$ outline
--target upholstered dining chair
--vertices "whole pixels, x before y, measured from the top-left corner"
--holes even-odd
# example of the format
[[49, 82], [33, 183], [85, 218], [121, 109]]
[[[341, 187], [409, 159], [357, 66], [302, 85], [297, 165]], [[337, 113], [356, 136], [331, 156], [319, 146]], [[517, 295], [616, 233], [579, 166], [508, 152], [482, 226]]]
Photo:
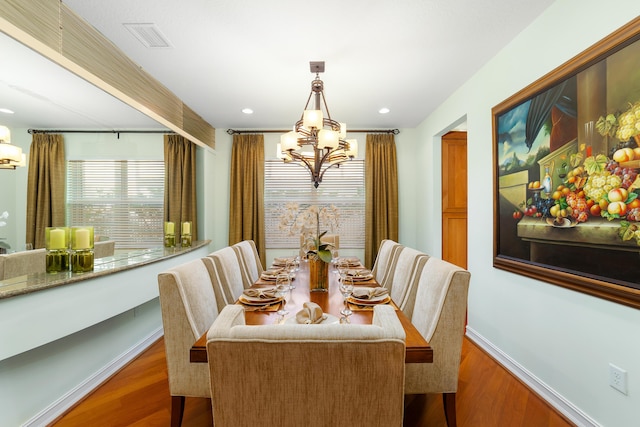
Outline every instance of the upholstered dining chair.
[[321, 242], [324, 243], [330, 244], [334, 249], [334, 250], [331, 255], [339, 256], [340, 240], [340, 238], [338, 234], [326, 234], [320, 238]]
[[264, 270], [262, 262], [260, 258], [254, 240], [245, 240], [232, 245], [240, 263], [244, 287], [247, 288], [253, 285]]
[[446, 419], [449, 427], [456, 427], [456, 413], [455, 404], [462, 345], [465, 328], [468, 289], [471, 275], [468, 271], [435, 257], [430, 257], [423, 268], [418, 284], [415, 299], [415, 307], [412, 311], [411, 321], [433, 348], [434, 359], [433, 363], [417, 364], [407, 364], [405, 379], [405, 395], [416, 394], [442, 393]]
[[217, 317], [218, 311], [209, 273], [201, 259], [195, 259], [158, 274], [158, 281], [165, 345], [171, 403], [171, 426], [180, 426], [184, 410], [185, 396], [210, 398], [209, 370], [205, 363], [190, 363], [189, 350], [195, 341], [207, 331]]
[[393, 308], [389, 306], [375, 306], [372, 325], [341, 324], [313, 325], [292, 324], [253, 326], [245, 326], [242, 306], [226, 306], [207, 333], [207, 347], [210, 376], [216, 379], [211, 384], [213, 419], [215, 427], [237, 427], [263, 425], [322, 427], [332, 425], [354, 425], [401, 426], [403, 415], [403, 387], [405, 350], [404, 331]]
[[242, 268], [235, 251], [232, 247], [228, 246], [207, 255], [213, 260], [220, 284], [225, 294], [225, 299], [227, 304], [233, 303], [242, 293], [245, 289], [251, 286], [243, 281]]
[[385, 239], [380, 244], [372, 270], [372, 273], [379, 284], [384, 287], [390, 290], [393, 276], [395, 269], [395, 265], [397, 258], [404, 248], [405, 247], [394, 241], [389, 239]]
[[423, 268], [430, 256], [413, 248], [405, 247], [398, 253], [390, 284], [390, 295], [392, 299], [401, 310], [410, 318], [411, 318], [415, 301], [415, 297], [417, 290], [417, 285], [422, 273]]

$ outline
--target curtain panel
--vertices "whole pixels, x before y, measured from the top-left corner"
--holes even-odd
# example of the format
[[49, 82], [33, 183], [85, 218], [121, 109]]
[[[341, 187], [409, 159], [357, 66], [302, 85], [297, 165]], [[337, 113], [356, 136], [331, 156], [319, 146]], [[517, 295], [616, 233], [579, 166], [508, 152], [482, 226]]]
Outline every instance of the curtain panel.
[[253, 240], [255, 244], [264, 267], [266, 255], [265, 242], [264, 207], [264, 135], [260, 134], [234, 134], [231, 160], [230, 183], [229, 239], [229, 246], [244, 240]]
[[65, 202], [66, 172], [64, 143], [63, 136], [59, 134], [33, 134], [29, 155], [27, 199], [26, 234], [26, 243], [31, 243], [34, 249], [45, 247], [45, 228], [54, 226], [65, 227]]
[[395, 142], [393, 134], [366, 134], [365, 174], [365, 265], [371, 268], [374, 263], [380, 243], [384, 239], [398, 240], [398, 194], [397, 163]]
[[173, 221], [176, 225], [176, 242], [180, 242], [181, 222], [192, 221], [192, 234], [193, 240], [198, 240], [197, 227], [196, 171], [196, 145], [180, 135], [168, 134], [164, 136], [165, 182], [165, 192], [164, 211], [165, 221]]

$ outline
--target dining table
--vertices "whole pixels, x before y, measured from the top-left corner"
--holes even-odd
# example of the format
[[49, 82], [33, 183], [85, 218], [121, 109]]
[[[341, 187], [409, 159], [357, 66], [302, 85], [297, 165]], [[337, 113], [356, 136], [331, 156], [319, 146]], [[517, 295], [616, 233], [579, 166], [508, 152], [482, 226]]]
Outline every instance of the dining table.
[[[328, 285], [325, 291], [310, 290], [310, 283], [308, 262], [300, 260], [298, 269], [290, 273], [293, 278], [291, 282], [292, 288], [284, 306], [288, 313], [285, 317], [277, 313], [282, 305], [282, 301], [270, 304], [256, 305], [243, 304], [241, 297], [236, 303], [245, 306], [245, 325], [260, 325], [284, 323], [289, 323], [296, 318], [296, 313], [302, 309], [305, 302], [312, 302], [318, 304], [324, 313], [344, 323], [346, 318], [340, 313], [345, 306], [345, 299], [340, 289], [340, 276], [338, 272], [337, 263], [328, 263]], [[406, 337], [405, 341], [406, 351], [405, 363], [433, 363], [433, 349], [404, 313], [396, 305], [390, 298], [386, 298], [382, 303], [391, 304], [395, 309], [398, 317], [405, 331]], [[373, 308], [376, 304], [357, 304], [348, 301], [354, 301], [350, 299], [346, 302], [353, 313], [347, 319], [348, 324], [371, 324], [373, 317]], [[370, 272], [357, 261], [352, 267], [354, 289], [365, 287], [374, 288], [381, 287]], [[207, 338], [205, 333], [193, 344], [190, 350], [190, 363], [207, 363], [207, 353], [206, 348]], [[267, 274], [281, 268], [281, 265], [275, 265], [277, 261], [283, 262], [286, 258], [276, 258], [273, 266], [263, 272], [250, 288], [258, 290], [272, 288], [275, 284], [271, 277]]]

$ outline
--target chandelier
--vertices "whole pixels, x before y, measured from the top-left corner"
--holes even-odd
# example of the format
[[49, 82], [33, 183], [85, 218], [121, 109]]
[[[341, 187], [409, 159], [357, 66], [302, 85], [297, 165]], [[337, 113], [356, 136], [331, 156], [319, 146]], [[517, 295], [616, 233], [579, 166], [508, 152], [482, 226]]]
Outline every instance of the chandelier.
[[[286, 162], [296, 162], [310, 170], [312, 183], [317, 188], [321, 182], [325, 172], [332, 167], [339, 167], [340, 164], [357, 156], [357, 139], [346, 139], [346, 124], [337, 122], [331, 118], [324, 95], [323, 82], [319, 77], [319, 73], [324, 72], [324, 61], [310, 62], [311, 72], [317, 74], [311, 85], [311, 91], [301, 118], [295, 123], [294, 130], [282, 135], [279, 150], [282, 159]], [[312, 96], [314, 100], [314, 108], [310, 110], [309, 106]]]
[[14, 169], [20, 166], [25, 166], [25, 156], [22, 152], [21, 148], [10, 143], [10, 131], [8, 127], [4, 126], [0, 126], [0, 169]]

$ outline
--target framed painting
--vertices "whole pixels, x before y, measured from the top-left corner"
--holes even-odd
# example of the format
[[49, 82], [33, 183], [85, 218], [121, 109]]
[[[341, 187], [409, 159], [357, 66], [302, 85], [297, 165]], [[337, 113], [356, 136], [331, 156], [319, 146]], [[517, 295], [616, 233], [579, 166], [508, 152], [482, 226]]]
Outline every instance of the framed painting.
[[640, 18], [636, 18], [622, 28], [493, 108], [494, 194], [494, 267], [537, 279], [640, 309]]

